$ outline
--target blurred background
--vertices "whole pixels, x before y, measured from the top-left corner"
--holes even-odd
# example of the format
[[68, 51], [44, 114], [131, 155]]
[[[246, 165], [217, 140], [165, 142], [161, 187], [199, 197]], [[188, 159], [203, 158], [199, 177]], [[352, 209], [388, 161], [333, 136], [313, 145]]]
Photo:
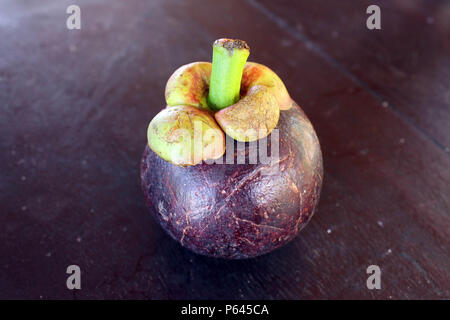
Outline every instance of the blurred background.
[[[229, 1], [173, 0], [95, 0], [49, 1], [2, 0], [0, 10], [0, 298], [51, 299], [340, 299], [344, 298], [393, 299], [450, 299], [450, 169], [450, 2], [417, 0], [362, 1], [234, 0]], [[164, 86], [173, 71], [183, 64], [211, 59], [213, 40], [224, 37], [246, 39], [252, 51], [249, 59], [269, 66], [281, 77], [291, 95], [308, 115], [318, 134], [324, 158], [324, 184], [318, 210], [309, 225], [286, 247], [256, 259], [237, 261], [218, 260], [195, 255], [171, 240], [152, 218], [140, 189], [139, 162], [145, 145], [147, 124], [164, 106]], [[82, 289], [70, 291], [66, 286], [66, 266], [78, 264], [82, 272]], [[382, 269], [381, 290], [368, 290], [366, 268], [374, 263]], [[367, 7], [373, 3], [381, 8], [381, 30], [366, 29]], [[81, 30], [68, 30], [66, 8], [73, 3], [81, 8]]]

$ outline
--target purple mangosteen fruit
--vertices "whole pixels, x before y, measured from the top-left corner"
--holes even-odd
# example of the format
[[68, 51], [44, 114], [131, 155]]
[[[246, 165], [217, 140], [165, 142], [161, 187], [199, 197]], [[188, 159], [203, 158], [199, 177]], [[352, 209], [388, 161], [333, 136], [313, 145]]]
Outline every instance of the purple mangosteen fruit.
[[293, 239], [311, 218], [318, 203], [323, 177], [322, 157], [318, 138], [310, 122], [302, 110], [290, 97], [281, 79], [268, 67], [247, 61], [249, 49], [244, 40], [220, 39], [213, 44], [213, 62], [196, 62], [180, 67], [168, 80], [165, 93], [167, 106], [153, 118], [148, 127], [148, 142], [141, 161], [141, 184], [149, 207], [164, 230], [183, 246], [197, 253], [214, 257], [237, 259], [254, 257], [271, 251], [284, 245]]

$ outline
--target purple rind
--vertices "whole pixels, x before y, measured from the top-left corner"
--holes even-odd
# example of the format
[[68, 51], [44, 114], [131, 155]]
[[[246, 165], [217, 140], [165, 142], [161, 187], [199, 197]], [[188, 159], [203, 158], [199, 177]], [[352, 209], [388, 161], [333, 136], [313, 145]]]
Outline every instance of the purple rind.
[[[276, 167], [277, 163], [271, 165], [257, 164], [210, 164], [202, 163], [195, 166], [179, 167], [163, 160], [146, 146], [141, 162], [141, 184], [148, 205], [153, 215], [168, 234], [187, 248], [199, 254], [215, 257], [231, 259], [250, 258], [267, 253], [290, 242], [310, 220], [318, 203], [322, 184], [323, 172], [322, 156], [318, 139], [310, 122], [302, 110], [294, 103], [291, 109], [280, 112], [280, 119], [277, 126], [280, 139], [278, 169]], [[276, 174], [268, 175], [260, 174], [265, 170], [272, 170]], [[270, 138], [268, 138], [268, 151], [270, 155]], [[246, 163], [248, 163], [248, 149], [246, 149]]]

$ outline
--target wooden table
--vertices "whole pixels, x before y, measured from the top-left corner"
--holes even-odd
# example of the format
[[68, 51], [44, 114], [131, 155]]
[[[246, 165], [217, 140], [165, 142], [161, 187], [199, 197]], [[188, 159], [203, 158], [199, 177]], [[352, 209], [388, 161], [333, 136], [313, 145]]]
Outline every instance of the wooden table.
[[[306, 299], [367, 298], [371, 299], [450, 298], [450, 157], [450, 3], [446, 1], [376, 1], [381, 9], [381, 30], [366, 29], [366, 9], [373, 1], [285, 1], [119, 0], [36, 1], [30, 2], [7, 0], [0, 2], [0, 298], [64, 299], [119, 298], [171, 299]], [[302, 106], [316, 128], [323, 149], [325, 177], [320, 203], [315, 217], [294, 241], [282, 249], [255, 259], [238, 261], [217, 260], [190, 253], [168, 237], [151, 217], [140, 189], [139, 162], [146, 140], [147, 124], [164, 105], [164, 85], [175, 68], [193, 61], [210, 60], [212, 42], [221, 36], [246, 39], [251, 47], [251, 60], [271, 66], [283, 79], [292, 97]], [[74, 2], [81, 7], [82, 30], [66, 29], [66, 7]], [[66, 266], [78, 264], [82, 272], [82, 290], [66, 289]], [[368, 265], [381, 267], [381, 290], [369, 290], [366, 286]]]

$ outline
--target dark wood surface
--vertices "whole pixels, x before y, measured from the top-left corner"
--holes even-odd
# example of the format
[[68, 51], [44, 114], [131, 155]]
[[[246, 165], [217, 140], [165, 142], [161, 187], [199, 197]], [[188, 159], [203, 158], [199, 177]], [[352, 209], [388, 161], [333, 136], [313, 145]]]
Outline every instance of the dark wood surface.
[[[41, 298], [250, 299], [373, 298], [377, 299], [450, 298], [450, 205], [449, 201], [450, 91], [450, 3], [446, 1], [380, 1], [382, 30], [369, 31], [365, 26], [367, 1], [269, 1], [211, 1], [191, 0], [75, 1], [82, 10], [82, 30], [66, 30], [66, 8], [72, 1], [43, 1], [29, 2], [8, 0], [0, 2], [0, 298]], [[210, 60], [212, 42], [221, 36], [246, 39], [252, 50], [250, 59], [270, 66], [283, 79], [292, 97], [300, 104], [315, 126], [323, 150], [325, 174], [322, 194], [317, 213], [300, 235], [284, 248], [256, 259], [237, 261], [216, 260], [191, 253], [169, 238], [151, 217], [140, 189], [139, 164], [146, 141], [146, 125], [164, 105], [164, 85], [175, 68], [193, 61]], [[82, 290], [70, 292], [66, 287], [66, 268], [75, 263], [82, 269]], [[366, 289], [366, 268], [373, 263], [381, 267], [381, 290]]]

